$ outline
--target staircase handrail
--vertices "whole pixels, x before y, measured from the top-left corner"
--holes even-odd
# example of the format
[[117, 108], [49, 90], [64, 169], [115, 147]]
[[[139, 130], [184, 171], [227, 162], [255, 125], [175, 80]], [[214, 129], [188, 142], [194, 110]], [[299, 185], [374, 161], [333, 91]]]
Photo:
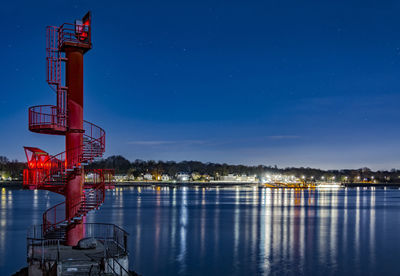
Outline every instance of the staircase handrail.
[[[90, 160], [92, 160], [96, 157], [100, 156], [105, 150], [105, 131], [98, 126], [87, 121], [83, 121], [91, 127], [91, 135], [86, 135], [86, 130], [83, 135], [91, 140], [81, 145], [63, 152], [54, 155], [49, 158], [44, 162], [44, 166], [48, 166], [50, 169], [49, 173], [44, 177], [42, 182], [44, 183], [47, 181], [49, 181], [54, 174], [65, 171], [67, 169], [73, 169], [66, 166], [65, 158], [66, 153], [72, 151], [79, 150], [86, 146], [95, 144], [97, 141], [101, 148], [101, 152], [99, 154], [91, 156], [91, 158], [84, 158], [84, 152], [82, 151], [77, 161], [73, 163], [75, 166], [80, 163]], [[93, 138], [93, 127], [95, 127], [100, 134], [98, 138], [96, 139]], [[57, 164], [55, 167], [52, 165]]]
[[[43, 233], [46, 233], [50, 227], [51, 229], [52, 225], [53, 227], [65, 221], [65, 209], [60, 213], [63, 214], [63, 219], [57, 219], [57, 209], [61, 208], [60, 207], [60, 206], [65, 205], [65, 201], [64, 201], [53, 206], [45, 211], [42, 216], [43, 216]], [[52, 221], [50, 216], [54, 217]], [[53, 214], [55, 215], [51, 215], [51, 211]]]
[[[65, 218], [65, 209], [60, 213], [64, 215], [62, 219], [57, 219], [57, 208], [61, 208], [61, 206], [66, 205], [66, 202], [64, 201], [46, 210], [43, 214], [43, 232], [44, 234], [50, 229], [64, 222], [68, 221], [69, 224], [73, 218]], [[104, 182], [97, 184], [93, 189], [96, 194], [96, 205], [88, 209], [85, 214], [90, 211], [97, 208], [104, 202], [105, 196], [105, 186]], [[85, 193], [71, 206], [70, 210], [73, 210], [75, 216], [78, 212], [80, 207], [86, 203], [86, 197]], [[51, 212], [55, 214], [51, 216]], [[52, 221], [52, 217], [54, 218]]]

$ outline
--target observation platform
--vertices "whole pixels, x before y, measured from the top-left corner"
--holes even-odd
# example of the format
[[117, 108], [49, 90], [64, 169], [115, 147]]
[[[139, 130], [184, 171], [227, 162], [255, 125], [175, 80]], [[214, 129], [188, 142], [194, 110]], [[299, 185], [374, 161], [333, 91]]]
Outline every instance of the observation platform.
[[41, 105], [37, 106], [33, 106], [29, 108], [29, 130], [36, 133], [46, 134], [53, 135], [65, 135], [67, 131], [66, 119], [65, 115], [59, 114], [57, 106], [49, 105]]
[[60, 239], [47, 239], [43, 237], [43, 226], [41, 225], [31, 227], [28, 233], [27, 242], [28, 240], [27, 253], [29, 275], [129, 275], [133, 275], [129, 270], [129, 254], [127, 248], [127, 239], [128, 233], [116, 225], [100, 223], [84, 223], [85, 234], [83, 238], [91, 238], [90, 241], [96, 245], [85, 248], [68, 246], [64, 245], [64, 240]]
[[65, 127], [54, 124], [44, 124], [42, 125], [33, 125], [29, 126], [29, 130], [32, 132], [43, 134], [56, 135], [65, 135], [67, 128]]

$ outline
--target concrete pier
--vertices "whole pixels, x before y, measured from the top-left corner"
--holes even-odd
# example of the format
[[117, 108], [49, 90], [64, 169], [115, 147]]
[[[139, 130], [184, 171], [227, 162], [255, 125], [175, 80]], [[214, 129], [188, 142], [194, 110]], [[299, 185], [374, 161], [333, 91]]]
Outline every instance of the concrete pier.
[[80, 241], [77, 246], [70, 246], [65, 244], [65, 238], [52, 239], [43, 236], [42, 225], [32, 226], [28, 234], [27, 254], [29, 275], [35, 276], [50, 275], [58, 276], [65, 275], [132, 275], [129, 271], [129, 254], [127, 248], [127, 240], [128, 234], [124, 230], [117, 226], [112, 224], [92, 223], [86, 223], [81, 225], [85, 229], [84, 240]]
[[128, 275], [129, 267], [128, 254], [114, 243], [105, 246], [103, 242], [98, 242], [98, 246], [94, 249], [77, 249], [71, 246], [67, 246], [55, 244], [44, 247], [32, 247], [27, 250], [31, 250], [31, 256], [37, 256], [40, 258], [32, 258], [28, 268], [29, 271], [29, 275], [35, 276], [50, 275], [75, 275], [79, 274], [84, 275], [97, 275], [100, 273], [105, 273], [121, 275]]

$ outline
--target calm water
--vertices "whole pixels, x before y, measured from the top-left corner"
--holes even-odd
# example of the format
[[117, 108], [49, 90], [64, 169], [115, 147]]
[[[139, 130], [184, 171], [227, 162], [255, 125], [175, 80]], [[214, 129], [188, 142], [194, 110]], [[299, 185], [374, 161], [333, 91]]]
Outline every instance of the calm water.
[[[130, 233], [130, 267], [143, 275], [254, 275], [258, 274], [299, 275], [400, 275], [400, 190], [388, 189], [349, 189], [302, 191], [243, 188], [204, 189], [184, 188], [173, 189], [133, 188], [121, 188], [107, 192], [106, 202], [100, 210], [88, 216], [87, 222], [106, 222], [118, 224]], [[26, 230], [29, 224], [40, 224], [42, 212], [56, 203], [61, 202], [63, 197], [44, 191], [27, 191], [2, 188], [0, 192], [0, 275], [9, 275], [26, 265]]]

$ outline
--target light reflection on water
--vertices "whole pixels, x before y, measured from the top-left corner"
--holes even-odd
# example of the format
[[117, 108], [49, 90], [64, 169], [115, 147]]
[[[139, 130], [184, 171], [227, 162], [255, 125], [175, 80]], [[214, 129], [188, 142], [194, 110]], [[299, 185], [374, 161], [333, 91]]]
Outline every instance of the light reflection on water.
[[[255, 188], [195, 188], [142, 187], [138, 188], [119, 188], [107, 192], [105, 205], [87, 217], [87, 222], [106, 222], [118, 224], [130, 233], [129, 242], [131, 268], [144, 275], [204, 275], [304, 274], [311, 275], [331, 274], [350, 275], [370, 275], [380, 273], [388, 275], [398, 275], [397, 256], [400, 249], [400, 191], [391, 189], [336, 189], [306, 190]], [[62, 201], [62, 197], [45, 191], [27, 191], [2, 188], [0, 194], [0, 275], [8, 275], [25, 265], [25, 236], [28, 225], [39, 222], [44, 209]]]
[[[6, 205], [7, 203], [6, 190], [7, 189], [3, 188], [1, 190], [1, 196], [0, 200], [1, 200], [0, 204], [1, 208], [0, 213], [0, 252], [5, 252], [5, 241], [7, 232], [6, 231], [7, 218], [6, 215]], [[1, 257], [1, 253], [0, 255]]]

